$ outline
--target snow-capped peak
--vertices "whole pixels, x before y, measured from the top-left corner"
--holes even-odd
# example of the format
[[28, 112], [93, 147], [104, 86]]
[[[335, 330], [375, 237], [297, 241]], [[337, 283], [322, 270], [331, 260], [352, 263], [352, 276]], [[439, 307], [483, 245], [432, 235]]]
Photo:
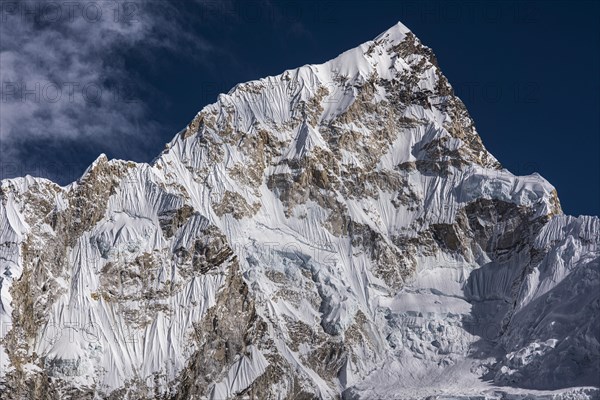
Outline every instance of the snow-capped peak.
[[598, 322], [597, 286], [600, 279], [600, 223], [597, 217], [574, 218], [562, 215], [555, 189], [539, 175], [516, 176], [504, 169], [484, 147], [465, 108], [437, 66], [434, 55], [400, 22], [374, 39], [320, 65], [307, 65], [270, 77], [238, 85], [201, 110], [150, 165], [99, 157], [78, 182], [63, 188], [48, 181], [30, 177], [1, 181], [0, 201], [0, 391], [10, 398], [86, 398], [323, 398], [369, 399], [482, 396], [488, 398], [523, 396], [593, 397], [599, 347], [593, 332]]

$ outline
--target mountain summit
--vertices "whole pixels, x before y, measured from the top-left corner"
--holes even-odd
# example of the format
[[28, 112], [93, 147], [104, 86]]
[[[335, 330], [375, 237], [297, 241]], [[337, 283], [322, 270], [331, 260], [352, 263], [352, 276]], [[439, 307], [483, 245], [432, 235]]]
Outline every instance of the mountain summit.
[[201, 110], [150, 165], [99, 157], [78, 181], [63, 187], [45, 179], [26, 177], [2, 181], [0, 189], [0, 391], [5, 399], [320, 399], [521, 398], [597, 399], [600, 369], [600, 220], [596, 217], [569, 217], [562, 213], [555, 189], [539, 175], [514, 176], [486, 150], [465, 107], [441, 72], [434, 55], [400, 22], [374, 39], [323, 64], [302, 66], [271, 77], [238, 85]]

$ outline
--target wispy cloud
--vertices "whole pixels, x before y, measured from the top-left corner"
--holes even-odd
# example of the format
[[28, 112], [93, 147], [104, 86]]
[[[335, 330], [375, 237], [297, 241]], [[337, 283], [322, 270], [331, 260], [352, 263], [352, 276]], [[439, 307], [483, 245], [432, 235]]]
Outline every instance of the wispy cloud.
[[114, 149], [124, 145], [133, 135], [142, 138], [139, 151], [143, 151], [144, 144], [156, 139], [160, 125], [150, 117], [147, 105], [139, 96], [141, 89], [137, 80], [128, 74], [125, 62], [128, 53], [137, 52], [149, 66], [158, 61], [152, 56], [156, 49], [178, 52], [184, 51], [192, 58], [201, 59], [207, 57], [214, 48], [191, 30], [184, 15], [167, 1], [144, 2], [128, 1], [38, 1], [26, 0], [16, 2], [0, 1], [0, 138], [1, 176], [17, 174], [26, 160], [28, 149], [32, 142], [68, 143], [78, 145], [110, 142]]

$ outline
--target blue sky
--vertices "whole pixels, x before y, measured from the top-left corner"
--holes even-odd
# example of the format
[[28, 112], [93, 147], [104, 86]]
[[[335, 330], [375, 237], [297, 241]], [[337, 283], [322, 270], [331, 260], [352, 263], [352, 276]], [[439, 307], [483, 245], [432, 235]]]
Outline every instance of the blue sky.
[[76, 179], [101, 152], [111, 157], [148, 162], [204, 106], [237, 83], [279, 73], [304, 64], [323, 62], [350, 48], [371, 39], [400, 20], [434, 51], [445, 75], [466, 104], [488, 149], [514, 174], [538, 172], [557, 187], [565, 213], [598, 215], [600, 210], [600, 97], [600, 8], [597, 2], [544, 2], [312, 1], [216, 1], [208, 0], [116, 2], [110, 1], [0, 1], [0, 78], [2, 82], [0, 110], [0, 174], [3, 178], [27, 174], [43, 176], [64, 184]]

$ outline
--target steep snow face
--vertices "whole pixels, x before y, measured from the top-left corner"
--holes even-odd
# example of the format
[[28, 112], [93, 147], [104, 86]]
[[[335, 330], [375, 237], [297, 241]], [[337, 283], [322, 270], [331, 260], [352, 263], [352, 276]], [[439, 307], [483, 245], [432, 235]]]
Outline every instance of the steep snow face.
[[595, 217], [562, 216], [555, 189], [539, 175], [514, 176], [486, 151], [466, 110], [438, 68], [435, 57], [405, 26], [398, 24], [376, 38], [322, 65], [307, 65], [275, 76], [239, 85], [202, 110], [150, 165], [99, 158], [78, 181], [66, 187], [32, 177], [2, 181], [0, 196], [0, 391], [15, 399], [36, 398], [263, 398], [417, 398], [430, 396], [508, 398], [526, 393], [538, 398], [583, 398], [597, 396], [600, 350], [599, 323], [600, 221]]

